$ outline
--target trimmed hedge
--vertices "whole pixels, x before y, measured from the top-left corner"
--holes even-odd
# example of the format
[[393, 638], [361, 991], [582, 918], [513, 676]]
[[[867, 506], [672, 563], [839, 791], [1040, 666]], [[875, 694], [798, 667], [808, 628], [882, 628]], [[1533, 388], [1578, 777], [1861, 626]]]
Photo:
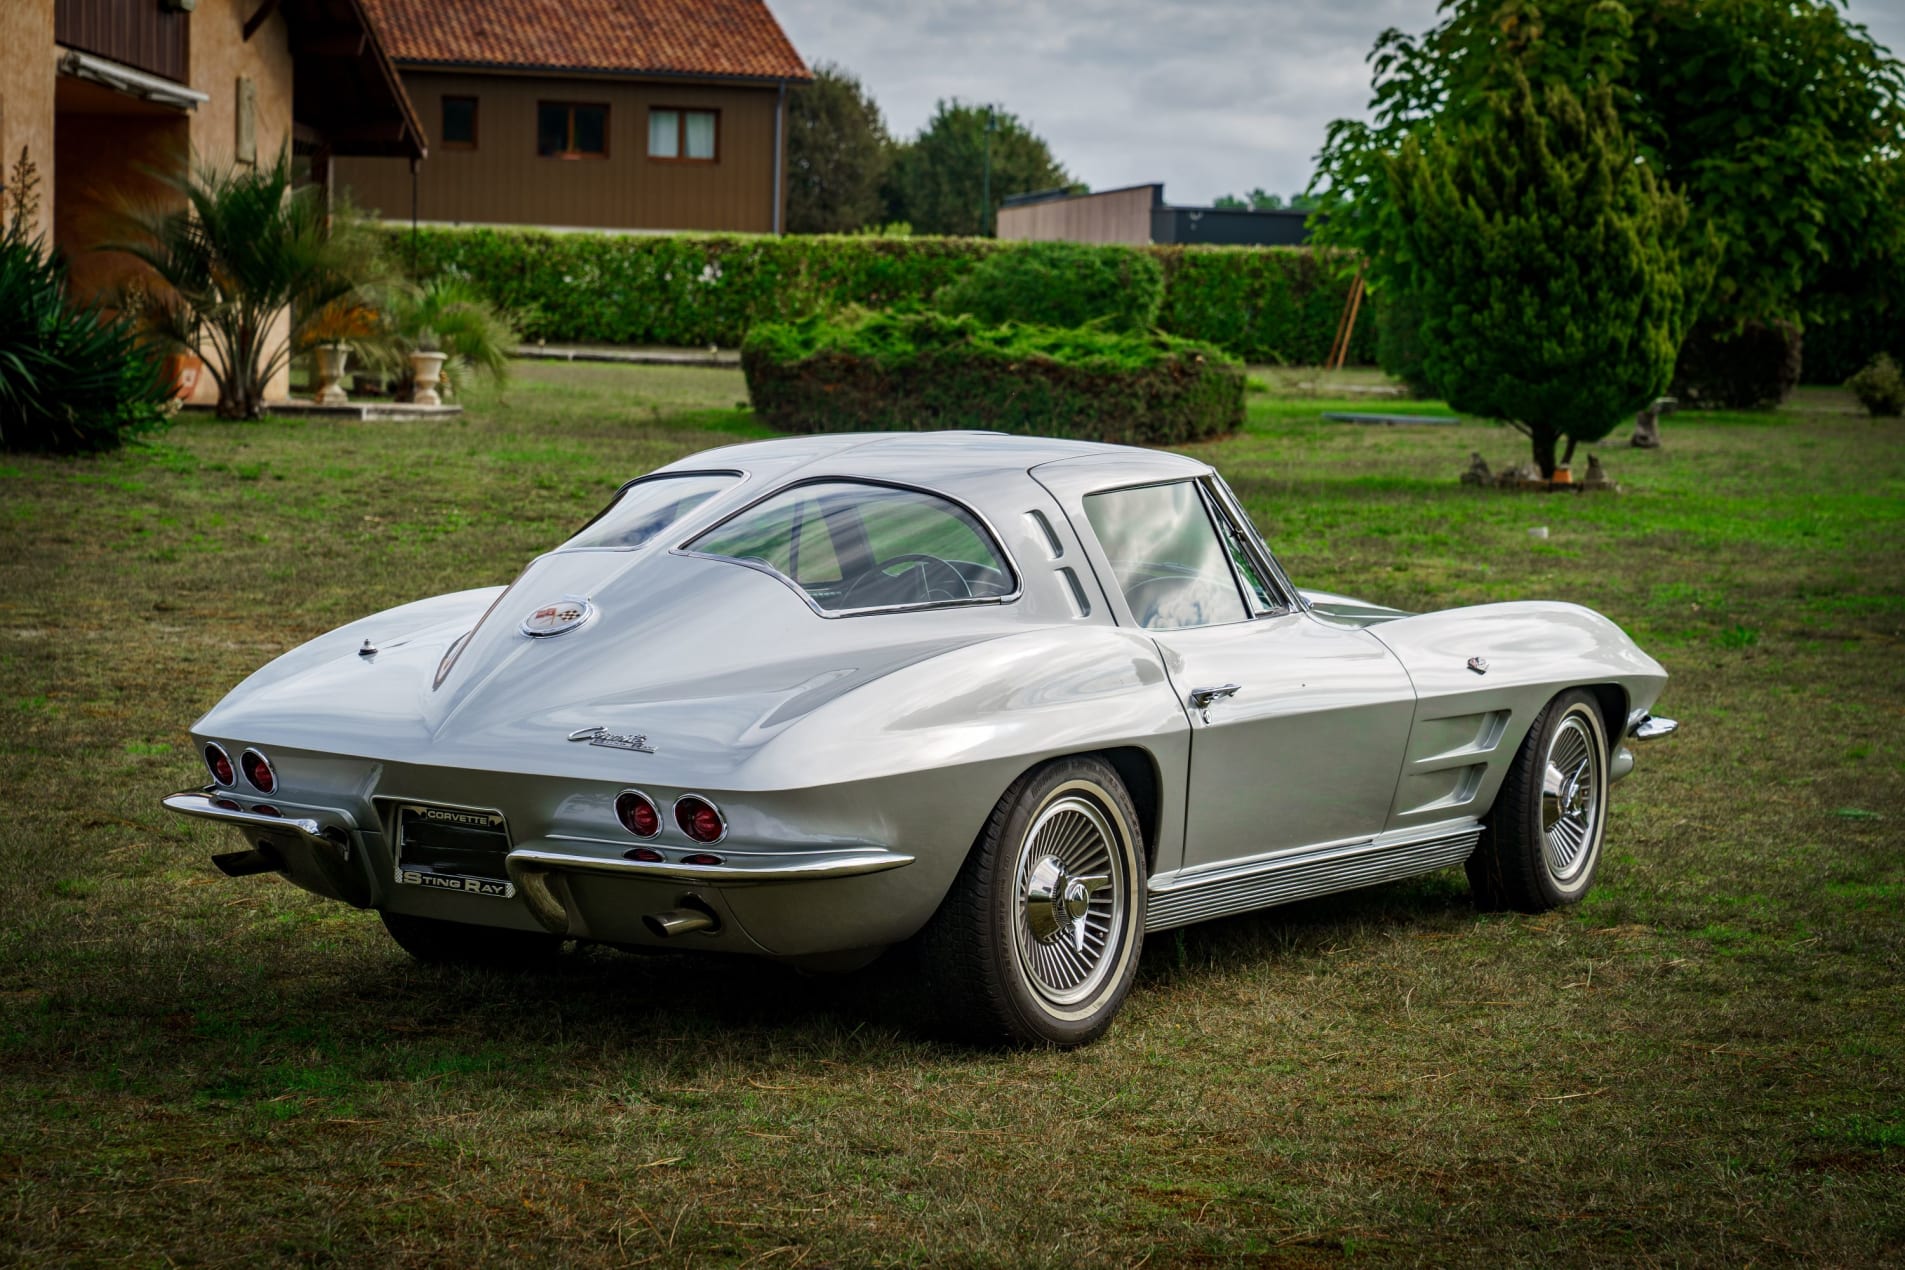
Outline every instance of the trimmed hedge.
[[927, 312], [908, 314], [860, 312], [832, 321], [818, 318], [757, 326], [742, 344], [742, 363], [756, 415], [778, 429], [796, 432], [901, 431], [980, 429], [1140, 444], [1175, 444], [1229, 433], [1243, 423], [1245, 380], [1242, 364], [1210, 347], [1160, 334], [1130, 334], [1019, 325], [987, 326], [974, 318]]
[[[468, 278], [493, 302], [511, 312], [528, 339], [685, 346], [736, 345], [754, 325], [832, 314], [852, 307], [921, 309], [981, 260], [1013, 246], [984, 239], [912, 237], [625, 235], [506, 229], [430, 227], [415, 231], [391, 225], [395, 252], [420, 279], [447, 272]], [[1166, 284], [1158, 324], [1168, 333], [1213, 344], [1246, 361], [1320, 365], [1330, 349], [1349, 285], [1339, 257], [1325, 257], [1303, 248], [1155, 247], [1104, 246], [1093, 252], [1149, 254], [1163, 268]], [[1365, 300], [1349, 361], [1372, 365], [1375, 351], [1375, 315]]]
[[1146, 252], [1114, 250], [1068, 242], [1028, 242], [991, 253], [939, 293], [936, 307], [949, 314], [969, 314], [994, 325], [1012, 322], [1063, 328], [1094, 326], [1113, 331], [1142, 332], [1155, 329], [1163, 297], [1164, 275], [1159, 263]]

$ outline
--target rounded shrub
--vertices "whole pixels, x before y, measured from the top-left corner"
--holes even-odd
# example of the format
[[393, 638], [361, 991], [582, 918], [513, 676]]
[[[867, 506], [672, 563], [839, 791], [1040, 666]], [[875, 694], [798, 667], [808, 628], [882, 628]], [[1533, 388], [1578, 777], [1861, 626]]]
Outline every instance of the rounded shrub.
[[775, 428], [796, 432], [899, 431], [978, 429], [1138, 444], [1175, 444], [1228, 433], [1242, 425], [1245, 381], [1242, 364], [1211, 347], [1156, 333], [1136, 334], [1019, 325], [989, 326], [970, 316], [859, 312], [831, 321], [819, 318], [756, 326], [742, 346], [742, 363], [756, 414]]
[[1880, 352], [1866, 366], [1847, 380], [1846, 385], [1872, 416], [1898, 417], [1905, 413], [1905, 375], [1896, 361], [1886, 354]]
[[1737, 331], [1707, 323], [1697, 324], [1679, 350], [1670, 392], [1686, 407], [1698, 408], [1743, 409], [1771, 408], [1784, 400], [1798, 383], [1801, 371], [1802, 345], [1800, 330], [1790, 322], [1777, 320], [1770, 322], [1748, 321]]
[[1131, 247], [1038, 241], [1008, 248], [984, 258], [939, 294], [937, 307], [950, 314], [968, 314], [992, 325], [1014, 322], [1064, 328], [1094, 326], [1113, 331], [1142, 332], [1156, 327], [1164, 290], [1164, 272], [1154, 258]]

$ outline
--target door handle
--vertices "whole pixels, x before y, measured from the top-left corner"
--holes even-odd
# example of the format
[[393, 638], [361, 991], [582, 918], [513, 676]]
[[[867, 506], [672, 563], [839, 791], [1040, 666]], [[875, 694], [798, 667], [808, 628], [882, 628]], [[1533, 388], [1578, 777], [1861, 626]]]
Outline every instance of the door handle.
[[1189, 695], [1190, 704], [1193, 708], [1204, 710], [1216, 702], [1233, 696], [1240, 691], [1241, 685], [1232, 683], [1218, 686], [1193, 688]]

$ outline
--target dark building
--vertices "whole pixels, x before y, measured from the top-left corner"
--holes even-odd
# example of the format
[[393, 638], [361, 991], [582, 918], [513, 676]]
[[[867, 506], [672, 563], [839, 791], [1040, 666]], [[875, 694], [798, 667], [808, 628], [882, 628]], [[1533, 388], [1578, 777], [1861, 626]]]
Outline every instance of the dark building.
[[1006, 199], [998, 216], [998, 238], [1008, 240], [1108, 243], [1302, 246], [1308, 243], [1307, 212], [1287, 210], [1263, 211], [1171, 206], [1164, 202], [1162, 183], [1077, 195], [1062, 189], [1025, 194]]

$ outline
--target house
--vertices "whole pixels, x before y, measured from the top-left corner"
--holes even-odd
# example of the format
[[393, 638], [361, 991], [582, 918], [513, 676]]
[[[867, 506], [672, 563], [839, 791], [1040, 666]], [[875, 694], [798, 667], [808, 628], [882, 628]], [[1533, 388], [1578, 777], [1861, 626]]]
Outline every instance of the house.
[[363, 0], [389, 45], [408, 92], [437, 141], [431, 157], [414, 172], [400, 160], [353, 159], [339, 164], [338, 176], [357, 204], [393, 220], [649, 231], [780, 231], [784, 201], [787, 92], [812, 76], [762, 0], [467, 0]]
[[337, 156], [389, 155], [402, 165], [425, 157], [425, 134], [359, 0], [5, 0], [0, 5], [0, 154], [10, 166], [26, 148], [41, 177], [40, 228], [71, 260], [75, 290], [88, 293], [128, 263], [88, 252], [99, 210], [118, 198], [159, 190], [149, 173], [192, 155], [210, 163], [270, 161], [284, 145], [309, 158], [313, 177], [321, 181]]
[[1295, 210], [1262, 211], [1208, 207], [1174, 207], [1165, 203], [1162, 184], [1149, 184], [1080, 195], [1064, 189], [1036, 192], [1006, 198], [997, 216], [997, 237], [1003, 240], [1064, 241], [1095, 243], [1248, 245], [1300, 246], [1308, 243], [1307, 212]]
[[0, 154], [10, 169], [25, 148], [40, 177], [38, 232], [68, 259], [71, 289], [82, 296], [96, 293], [140, 268], [126, 256], [90, 250], [101, 239], [103, 214], [123, 200], [176, 197], [151, 174], [193, 157], [212, 164], [271, 162], [284, 146], [309, 159], [311, 178], [322, 183], [338, 157], [377, 155], [404, 166], [426, 156], [425, 134], [359, 0], [0, 0]]

